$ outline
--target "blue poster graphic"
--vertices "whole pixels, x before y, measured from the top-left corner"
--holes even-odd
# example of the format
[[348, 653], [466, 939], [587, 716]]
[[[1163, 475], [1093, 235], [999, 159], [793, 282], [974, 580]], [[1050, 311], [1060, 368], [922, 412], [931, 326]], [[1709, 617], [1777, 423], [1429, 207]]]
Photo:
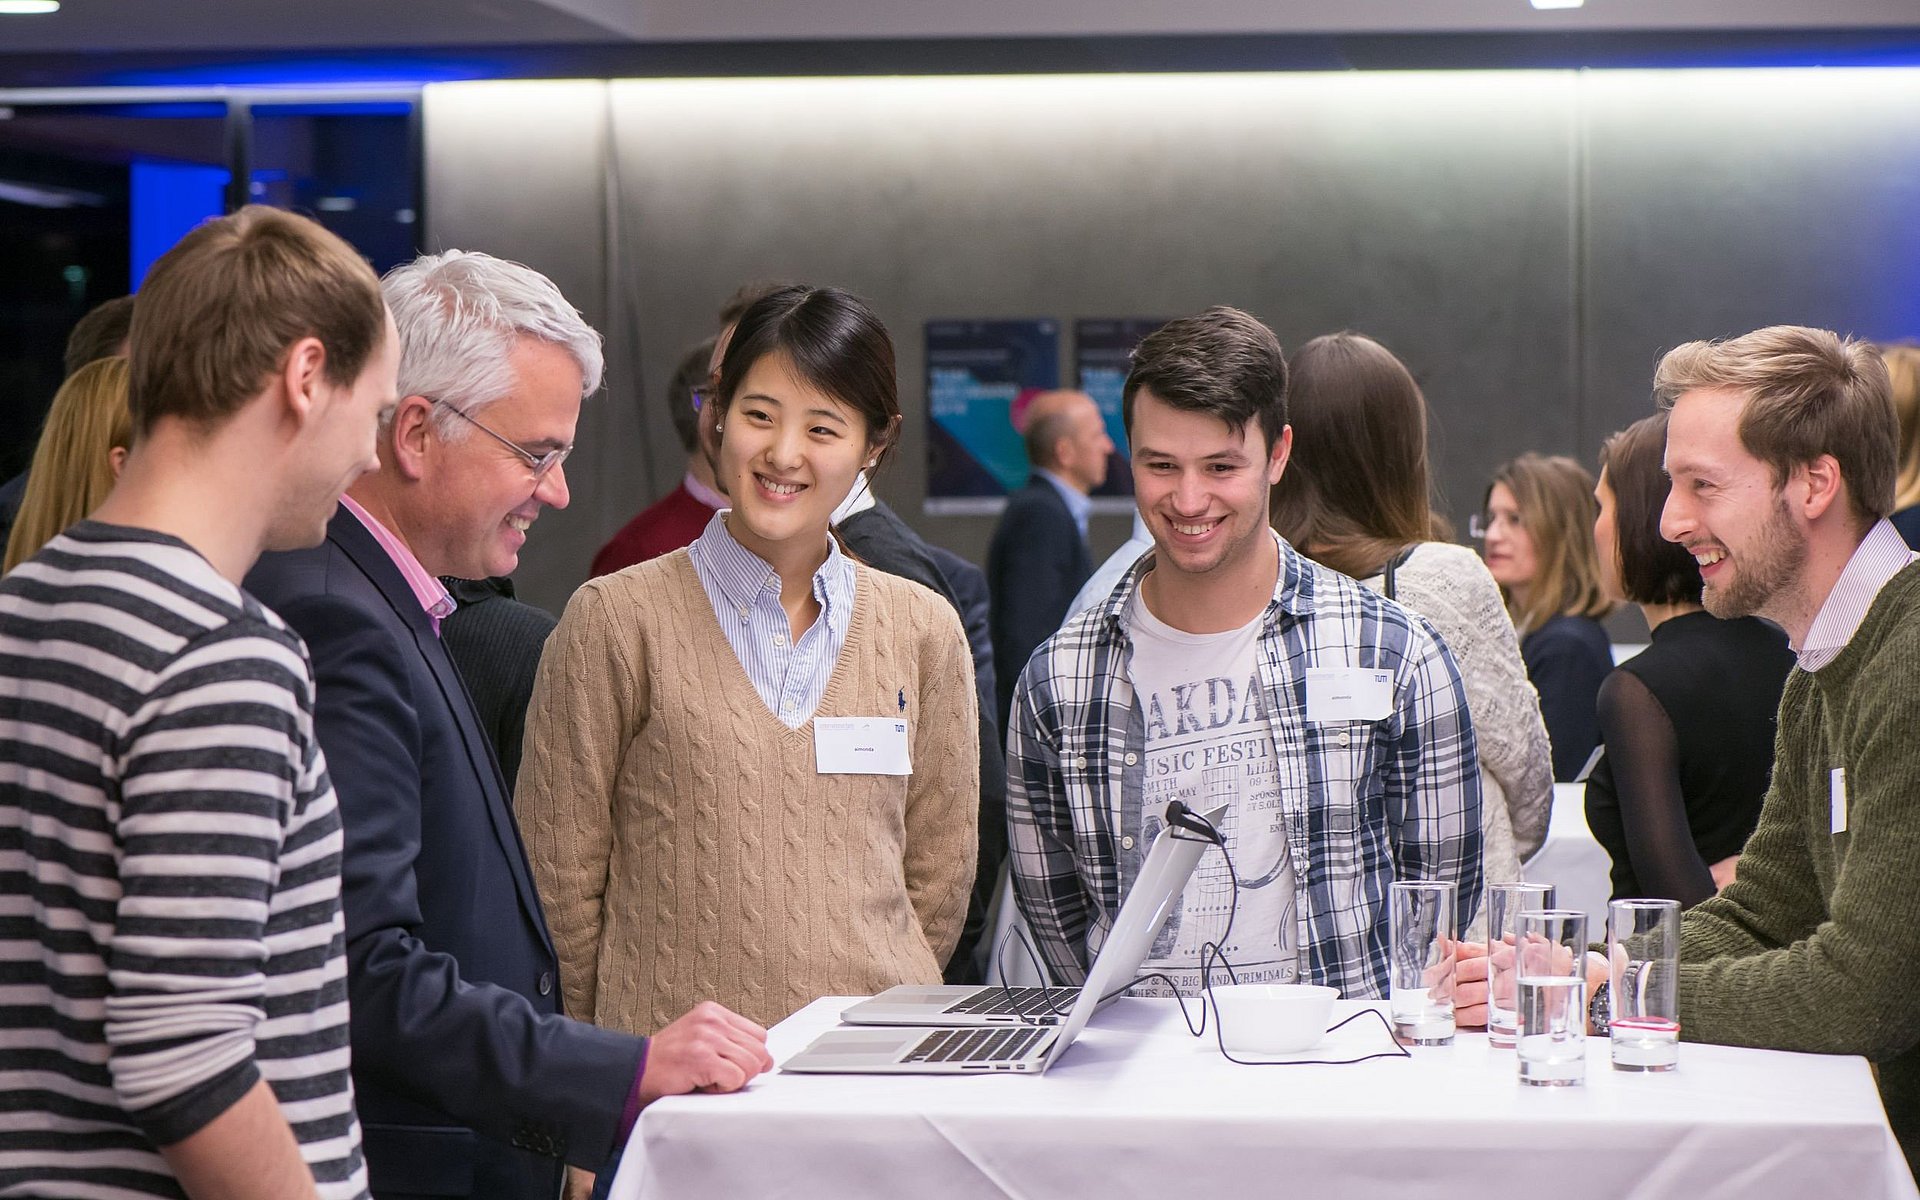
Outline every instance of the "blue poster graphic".
[[[1093, 398], [1103, 416], [1109, 436], [1115, 446], [1105, 483], [1092, 493], [1097, 511], [1131, 511], [1132, 484], [1122, 408], [1122, 393], [1133, 350], [1143, 338], [1166, 323], [1165, 319], [1123, 318], [1079, 319], [1074, 326], [1075, 363], [1077, 386]], [[1101, 504], [1102, 498], [1128, 498], [1119, 503]]]
[[1049, 319], [1021, 320], [936, 320], [925, 323], [925, 342], [929, 420], [927, 512], [937, 514], [996, 513], [1004, 506], [1006, 494], [1024, 485], [1029, 473], [1023, 441], [1012, 420], [1034, 393], [1059, 388], [1059, 322]]

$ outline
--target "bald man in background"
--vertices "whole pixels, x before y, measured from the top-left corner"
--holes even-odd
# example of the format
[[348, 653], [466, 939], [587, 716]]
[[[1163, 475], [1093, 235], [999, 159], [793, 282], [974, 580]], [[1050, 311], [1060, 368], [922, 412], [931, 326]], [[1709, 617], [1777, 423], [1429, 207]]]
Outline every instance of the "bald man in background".
[[1095, 401], [1082, 391], [1048, 391], [1036, 396], [1025, 412], [1022, 430], [1033, 472], [1026, 486], [1012, 494], [991, 542], [987, 566], [1000, 728], [1007, 729], [1013, 686], [1035, 648], [1061, 626], [1074, 596], [1093, 571], [1087, 535], [1090, 492], [1104, 482], [1113, 445]]

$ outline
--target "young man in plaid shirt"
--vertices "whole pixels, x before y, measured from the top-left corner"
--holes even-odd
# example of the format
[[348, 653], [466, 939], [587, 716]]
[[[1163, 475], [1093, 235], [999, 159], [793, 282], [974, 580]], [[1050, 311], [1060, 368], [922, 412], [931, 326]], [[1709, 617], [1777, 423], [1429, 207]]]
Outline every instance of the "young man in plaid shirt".
[[1217, 308], [1169, 324], [1141, 343], [1123, 391], [1137, 502], [1155, 544], [1105, 600], [1075, 617], [1035, 652], [1017, 683], [1008, 738], [1010, 861], [1017, 899], [1056, 983], [1081, 982], [1173, 798], [1201, 811], [1227, 806], [1219, 825], [1231, 857], [1207, 855], [1142, 969], [1166, 971], [1185, 993], [1199, 988], [1199, 947], [1222, 936], [1237, 889], [1237, 912], [1225, 951], [1240, 980], [1329, 984], [1351, 999], [1388, 993], [1388, 883], [1401, 878], [1455, 882], [1462, 928], [1475, 911], [1481, 887], [1480, 792], [1474, 736], [1457, 670], [1447, 649], [1425, 620], [1294, 551], [1268, 524], [1268, 491], [1287, 468], [1286, 363], [1272, 331], [1240, 310]]

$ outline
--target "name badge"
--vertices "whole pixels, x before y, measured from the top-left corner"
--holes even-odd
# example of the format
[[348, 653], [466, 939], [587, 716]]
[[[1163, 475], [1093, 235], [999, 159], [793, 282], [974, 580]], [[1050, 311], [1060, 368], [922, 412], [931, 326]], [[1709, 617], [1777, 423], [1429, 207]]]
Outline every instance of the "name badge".
[[908, 739], [908, 723], [905, 719], [882, 717], [815, 717], [814, 728], [817, 773], [825, 774], [911, 775]]
[[1345, 667], [1309, 667], [1306, 672], [1307, 700], [1307, 720], [1318, 723], [1355, 722], [1373, 722], [1387, 718], [1392, 710], [1392, 675], [1390, 671]]
[[1835, 834], [1846, 832], [1848, 826], [1847, 795], [1844, 768], [1833, 768], [1830, 774], [1831, 822], [1831, 832]]

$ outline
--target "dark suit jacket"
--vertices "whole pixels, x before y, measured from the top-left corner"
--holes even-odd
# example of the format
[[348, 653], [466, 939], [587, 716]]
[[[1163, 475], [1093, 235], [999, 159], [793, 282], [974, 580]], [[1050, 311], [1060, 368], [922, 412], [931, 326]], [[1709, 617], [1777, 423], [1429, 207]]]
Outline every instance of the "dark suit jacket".
[[526, 713], [544, 644], [558, 622], [548, 611], [517, 600], [511, 578], [498, 577], [472, 581], [447, 576], [441, 580], [459, 604], [457, 610], [441, 622], [441, 640], [459, 670], [493, 750], [511, 801], [521, 758]]
[[990, 544], [987, 571], [991, 595], [992, 635], [998, 691], [999, 728], [1006, 730], [1014, 685], [1034, 650], [1060, 627], [1074, 596], [1092, 573], [1091, 553], [1065, 502], [1051, 482], [1035, 473], [1025, 487], [1012, 494]]
[[378, 1196], [473, 1196], [496, 1200], [553, 1200], [564, 1160], [593, 1170], [608, 1158], [645, 1042], [562, 1018], [555, 957], [502, 780], [461, 678], [403, 577], [367, 529], [344, 507], [334, 514], [325, 543], [311, 550], [265, 555], [245, 582], [248, 590], [283, 616], [308, 644], [317, 679], [316, 721], [344, 824], [343, 889], [348, 954], [353, 1076], [373, 1191]]
[[[878, 502], [871, 508], [849, 516], [836, 527], [850, 552], [875, 569], [917, 582], [941, 595], [961, 616], [976, 663], [992, 655], [987, 643], [985, 581], [978, 567], [926, 541], [886, 504]], [[1006, 772], [1000, 736], [991, 711], [991, 693], [982, 689], [978, 716], [979, 798], [976, 876], [959, 940], [943, 971], [948, 983], [983, 983], [986, 960], [981, 944], [988, 932], [986, 919], [1007, 852], [1005, 804]]]

